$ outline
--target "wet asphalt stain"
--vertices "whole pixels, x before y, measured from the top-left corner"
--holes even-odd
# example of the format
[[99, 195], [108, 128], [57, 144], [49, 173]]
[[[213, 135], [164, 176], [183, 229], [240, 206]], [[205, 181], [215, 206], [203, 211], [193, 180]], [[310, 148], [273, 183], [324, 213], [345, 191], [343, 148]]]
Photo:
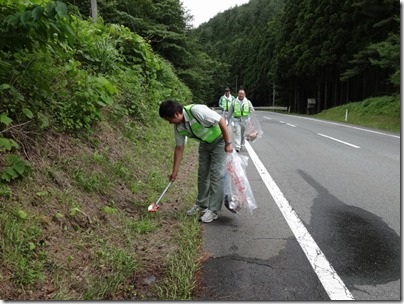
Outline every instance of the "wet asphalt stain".
[[314, 200], [311, 210], [311, 223], [306, 226], [312, 236], [338, 274], [350, 290], [355, 289], [353, 285], [373, 285], [384, 284], [401, 278], [401, 237], [379, 217], [363, 209], [345, 204], [332, 195], [319, 183], [303, 171], [299, 170], [299, 174], [317, 191], [318, 195]]
[[[243, 258], [236, 253], [226, 256], [218, 258], [210, 258], [203, 264], [202, 271], [202, 288], [198, 294], [193, 296], [193, 300], [202, 300], [207, 301], [211, 300], [230, 301], [254, 301], [301, 300], [322, 301], [329, 300], [329, 298], [306, 258], [298, 243], [293, 237], [287, 240], [285, 248], [280, 251], [279, 255], [266, 260], [249, 258]], [[236, 246], [232, 246], [231, 250], [236, 251]]]
[[[349, 290], [356, 290], [355, 285], [374, 285], [383, 284], [401, 279], [401, 241], [399, 235], [392, 229], [379, 217], [363, 209], [345, 204], [329, 193], [327, 189], [303, 171], [299, 170], [299, 174], [317, 191], [317, 196], [314, 200], [311, 210], [311, 222], [304, 224], [318, 245]], [[296, 239], [293, 237], [288, 239], [285, 246], [278, 255], [266, 260], [240, 257], [237, 253], [239, 249], [234, 243], [229, 249], [229, 255], [218, 258], [209, 258], [202, 266], [201, 289], [193, 296], [193, 300], [248, 301], [326, 301], [330, 300], [322, 285], [307, 259]], [[231, 225], [231, 221], [225, 222], [226, 218], [221, 218], [220, 225]], [[235, 225], [233, 232], [238, 232]]]

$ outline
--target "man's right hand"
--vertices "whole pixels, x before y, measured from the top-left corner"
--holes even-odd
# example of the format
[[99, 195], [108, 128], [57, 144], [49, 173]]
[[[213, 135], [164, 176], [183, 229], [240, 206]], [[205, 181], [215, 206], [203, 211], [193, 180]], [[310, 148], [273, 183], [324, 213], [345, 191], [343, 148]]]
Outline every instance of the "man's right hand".
[[175, 173], [171, 173], [169, 177], [169, 181], [175, 181], [177, 176], [177, 174]]
[[233, 146], [231, 142], [229, 145], [225, 145], [225, 151], [228, 153], [232, 153], [233, 151]]

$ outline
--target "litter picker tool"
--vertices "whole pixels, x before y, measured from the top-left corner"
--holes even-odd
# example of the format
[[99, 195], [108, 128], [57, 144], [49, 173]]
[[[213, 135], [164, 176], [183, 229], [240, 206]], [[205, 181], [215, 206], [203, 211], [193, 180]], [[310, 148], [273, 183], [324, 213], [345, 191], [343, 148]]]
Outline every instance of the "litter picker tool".
[[148, 212], [153, 212], [157, 211], [160, 207], [159, 203], [162, 198], [167, 191], [170, 186], [171, 185], [173, 181], [171, 180], [166, 187], [158, 199], [157, 202], [153, 203], [152, 204], [148, 206]]

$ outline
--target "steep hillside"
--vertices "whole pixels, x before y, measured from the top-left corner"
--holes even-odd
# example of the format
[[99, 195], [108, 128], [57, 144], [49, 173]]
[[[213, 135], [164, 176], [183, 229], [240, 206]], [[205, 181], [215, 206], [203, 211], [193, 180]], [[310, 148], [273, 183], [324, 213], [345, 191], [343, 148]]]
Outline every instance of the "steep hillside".
[[[171, 279], [170, 267], [177, 265], [173, 258], [185, 251], [194, 258], [189, 265], [198, 265], [198, 254], [191, 250], [197, 250], [200, 239], [198, 222], [184, 217], [185, 210], [195, 202], [195, 145], [189, 144], [179, 177], [162, 200], [162, 207], [155, 213], [147, 213], [147, 206], [157, 199], [166, 185], [171, 166], [173, 142], [171, 126], [158, 120], [152, 127], [148, 128], [128, 120], [124, 121], [110, 120], [99, 123], [95, 132], [89, 136], [76, 138], [53, 132], [27, 137], [24, 146], [25, 156], [32, 168], [31, 174], [10, 184], [9, 191], [2, 193], [0, 202], [1, 242], [2, 261], [0, 265], [1, 280], [0, 287], [0, 298], [6, 300], [99, 300], [170, 299], [170, 294], [165, 286]], [[194, 284], [179, 287], [177, 299], [188, 299]], [[175, 275], [193, 278], [197, 266]], [[191, 248], [182, 244], [183, 236], [193, 239], [195, 243]], [[0, 162], [5, 161], [2, 155]]]

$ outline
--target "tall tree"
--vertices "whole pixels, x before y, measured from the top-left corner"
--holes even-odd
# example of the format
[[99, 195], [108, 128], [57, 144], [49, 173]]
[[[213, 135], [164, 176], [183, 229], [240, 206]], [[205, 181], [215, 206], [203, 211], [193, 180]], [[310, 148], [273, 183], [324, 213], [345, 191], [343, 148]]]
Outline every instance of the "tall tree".
[[[243, 88], [247, 91], [248, 97], [253, 100], [255, 105], [262, 105], [270, 103], [271, 94], [270, 83], [273, 83], [269, 77], [270, 60], [272, 55], [271, 50], [266, 49], [265, 46], [272, 45], [271, 38], [267, 38], [263, 32], [266, 32], [267, 24], [283, 7], [283, 1], [271, 0], [251, 0], [249, 3], [224, 11], [213, 18], [207, 23], [201, 25], [196, 31], [201, 45], [204, 51], [214, 58], [229, 65], [229, 77], [225, 86], [229, 86], [234, 89]], [[213, 81], [218, 84], [215, 88], [215, 98], [219, 98], [223, 91], [222, 81]]]

